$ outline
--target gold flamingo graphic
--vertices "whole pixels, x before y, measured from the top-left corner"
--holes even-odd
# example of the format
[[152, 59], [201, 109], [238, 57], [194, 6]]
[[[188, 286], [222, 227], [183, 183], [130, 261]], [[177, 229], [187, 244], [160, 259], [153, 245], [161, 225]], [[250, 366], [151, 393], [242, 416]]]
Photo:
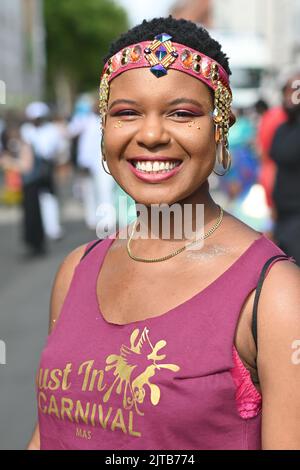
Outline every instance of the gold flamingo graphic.
[[138, 408], [138, 404], [143, 403], [146, 394], [145, 385], [149, 387], [150, 391], [150, 400], [153, 405], [158, 405], [160, 398], [160, 390], [158, 386], [150, 382], [150, 378], [156, 374], [156, 370], [167, 369], [176, 372], [181, 368], [174, 364], [157, 363], [157, 361], [162, 361], [166, 356], [165, 354], [159, 355], [158, 352], [167, 345], [166, 340], [160, 340], [153, 346], [149, 338], [149, 329], [145, 327], [139, 337], [139, 329], [135, 329], [130, 336], [130, 347], [123, 344], [120, 349], [120, 355], [112, 354], [107, 357], [105, 371], [114, 370], [113, 374], [115, 378], [112, 384], [103, 397], [104, 402], [108, 401], [115, 387], [117, 394], [121, 394], [124, 384], [123, 399], [123, 405], [124, 409], [130, 409], [134, 406], [136, 412], [140, 415], [144, 414]]

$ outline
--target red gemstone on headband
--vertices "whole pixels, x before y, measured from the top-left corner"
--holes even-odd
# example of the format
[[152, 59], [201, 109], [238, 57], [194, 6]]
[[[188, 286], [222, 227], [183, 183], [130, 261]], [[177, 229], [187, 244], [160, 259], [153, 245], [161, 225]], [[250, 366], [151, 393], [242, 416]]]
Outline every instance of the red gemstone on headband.
[[204, 77], [209, 78], [210, 78], [211, 68], [211, 61], [205, 58], [203, 58], [201, 64], [201, 70]]
[[118, 69], [120, 66], [120, 62], [121, 56], [120, 52], [118, 53], [113, 56], [111, 65], [113, 70], [114, 71], [118, 70]]

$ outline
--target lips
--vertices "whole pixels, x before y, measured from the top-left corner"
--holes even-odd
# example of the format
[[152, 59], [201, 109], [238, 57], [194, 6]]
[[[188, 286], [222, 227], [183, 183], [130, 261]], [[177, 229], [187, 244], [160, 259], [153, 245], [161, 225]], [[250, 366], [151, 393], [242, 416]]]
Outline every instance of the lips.
[[163, 156], [137, 156], [127, 160], [136, 168], [150, 171], [151, 169], [150, 165], [152, 165], [152, 171], [167, 170], [179, 165], [183, 160], [179, 159]]
[[135, 175], [135, 176], [144, 181], [152, 183], [159, 182], [168, 179], [176, 174], [180, 171], [183, 161], [179, 159], [162, 156], [149, 157], [139, 156], [127, 160], [129, 164], [130, 169]]
[[181, 159], [165, 156], [136, 156], [134, 157], [129, 158], [131, 159], [126, 159], [131, 162], [132, 161], [165, 161], [174, 162], [178, 161], [180, 162], [183, 160]]

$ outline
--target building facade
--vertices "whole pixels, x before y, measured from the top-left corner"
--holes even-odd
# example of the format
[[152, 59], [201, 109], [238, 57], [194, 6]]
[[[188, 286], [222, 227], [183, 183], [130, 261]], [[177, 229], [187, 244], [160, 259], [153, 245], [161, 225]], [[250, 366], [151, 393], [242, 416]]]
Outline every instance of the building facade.
[[44, 37], [44, 27], [43, 23], [42, 0], [1, 0], [0, 17], [0, 79], [2, 86], [2, 93], [5, 86], [5, 103], [8, 108], [20, 107], [29, 101], [35, 99], [40, 99], [43, 93], [44, 81], [45, 58]]
[[278, 71], [283, 65], [292, 64], [300, 59], [300, 0], [294, 0], [188, 0], [177, 0], [169, 12], [176, 18], [185, 18], [201, 24], [210, 29], [239, 34], [248, 33], [261, 36], [265, 38], [269, 48], [272, 64]]
[[266, 39], [270, 53], [272, 64], [275, 70], [279, 71], [283, 66], [292, 64], [299, 60], [300, 48], [300, 4], [299, 0], [225, 0], [212, 0], [213, 22], [214, 28], [237, 33], [252, 33], [260, 35]]
[[211, 28], [213, 19], [212, 10], [212, 0], [177, 0], [171, 9], [170, 14], [171, 12], [172, 16], [178, 19], [182, 18], [196, 22], [202, 25], [207, 28]]

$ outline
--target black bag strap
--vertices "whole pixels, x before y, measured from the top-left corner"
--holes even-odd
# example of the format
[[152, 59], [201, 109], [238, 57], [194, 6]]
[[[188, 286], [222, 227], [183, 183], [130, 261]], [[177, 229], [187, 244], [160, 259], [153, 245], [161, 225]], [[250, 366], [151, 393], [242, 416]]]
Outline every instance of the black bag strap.
[[103, 241], [103, 239], [99, 239], [91, 245], [84, 253], [80, 260], [80, 263], [86, 255], [99, 243], [102, 241]]
[[265, 276], [268, 269], [275, 259], [288, 259], [290, 258], [286, 255], [276, 255], [267, 260], [262, 269], [261, 272], [256, 289], [256, 291], [254, 301], [252, 317], [252, 333], [256, 347], [256, 351], [257, 349], [257, 315], [258, 303]]
[[[102, 241], [106, 239], [104, 238], [105, 239], [100, 239], [96, 240], [96, 242], [91, 245], [85, 252], [81, 258], [80, 261], [82, 261], [82, 260], [96, 245]], [[119, 233], [118, 231], [117, 233]]]

